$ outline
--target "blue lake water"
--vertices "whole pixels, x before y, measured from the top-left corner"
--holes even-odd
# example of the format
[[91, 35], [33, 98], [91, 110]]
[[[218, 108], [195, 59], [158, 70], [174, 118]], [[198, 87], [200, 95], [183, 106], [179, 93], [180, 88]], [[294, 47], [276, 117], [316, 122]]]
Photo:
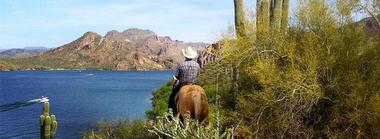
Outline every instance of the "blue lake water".
[[[51, 114], [57, 115], [58, 127], [56, 138], [62, 138], [66, 139], [77, 138], [81, 138], [82, 132], [95, 126], [97, 121], [104, 119], [108, 120], [115, 119], [128, 119], [145, 118], [145, 110], [151, 107], [151, 102], [150, 100], [152, 91], [168, 81], [174, 73], [173, 71], [112, 71], [15, 71], [11, 72], [0, 72], [0, 107], [17, 104], [16, 102], [24, 102], [44, 96], [48, 96], [50, 100]], [[39, 103], [17, 108], [6, 110], [0, 112], [0, 138], [39, 138], [39, 116], [42, 110], [42, 104]]]

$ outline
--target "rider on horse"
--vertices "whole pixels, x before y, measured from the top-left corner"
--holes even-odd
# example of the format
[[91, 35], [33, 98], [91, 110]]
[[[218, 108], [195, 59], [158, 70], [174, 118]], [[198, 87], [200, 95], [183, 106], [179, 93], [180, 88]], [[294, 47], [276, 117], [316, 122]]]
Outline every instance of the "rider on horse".
[[175, 83], [173, 86], [173, 88], [172, 92], [169, 97], [169, 108], [173, 109], [172, 110], [175, 115], [177, 113], [176, 106], [174, 98], [183, 85], [195, 84], [200, 71], [200, 65], [194, 60], [197, 56], [197, 51], [192, 49], [191, 47], [187, 47], [187, 49], [183, 49], [182, 52], [185, 58], [185, 61], [179, 64], [177, 68], [176, 73], [174, 77]]

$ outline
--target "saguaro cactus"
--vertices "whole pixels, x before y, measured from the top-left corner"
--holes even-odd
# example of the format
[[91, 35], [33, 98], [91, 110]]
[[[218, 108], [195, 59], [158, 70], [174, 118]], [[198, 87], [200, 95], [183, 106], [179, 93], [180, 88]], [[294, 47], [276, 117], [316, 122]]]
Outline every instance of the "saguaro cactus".
[[262, 34], [262, 32], [268, 32], [270, 27], [270, 9], [271, 0], [257, 0], [257, 18], [255, 19], [257, 19], [256, 23], [257, 21], [256, 27], [257, 25], [257, 31], [259, 32], [258, 36], [261, 36]]
[[242, 37], [246, 35], [246, 24], [244, 4], [244, 0], [234, 0], [235, 16], [235, 28], [237, 37]]
[[282, 12], [281, 27], [281, 32], [282, 32], [286, 33], [288, 28], [289, 14], [289, 0], [283, 0], [282, 8]]
[[268, 31], [269, 30], [270, 20], [270, 0], [262, 0], [262, 5], [261, 3], [262, 8], [262, 12], [261, 13], [263, 17], [262, 22], [263, 22], [262, 25], [264, 31]]
[[[285, 32], [286, 32], [288, 23], [289, 0], [257, 0], [257, 27], [259, 32], [269, 32], [270, 31], [274, 33]], [[260, 33], [259, 34], [260, 37]]]
[[282, 10], [283, 0], [273, 0], [271, 4], [273, 5], [270, 7], [273, 7], [271, 12], [272, 15], [270, 16], [272, 17], [271, 20], [271, 30], [275, 33], [281, 32], [280, 31], [282, 16]]
[[41, 139], [49, 139], [54, 137], [55, 136], [58, 124], [57, 125], [56, 116], [54, 115], [50, 115], [50, 106], [49, 102], [44, 102], [43, 107], [43, 111], [41, 115], [40, 116], [40, 127], [41, 127], [40, 131]]

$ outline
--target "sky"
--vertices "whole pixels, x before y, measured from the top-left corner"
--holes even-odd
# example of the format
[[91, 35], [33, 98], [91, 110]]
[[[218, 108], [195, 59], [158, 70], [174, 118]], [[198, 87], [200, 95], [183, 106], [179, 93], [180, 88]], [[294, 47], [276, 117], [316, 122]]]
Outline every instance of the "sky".
[[[123, 31], [129, 28], [134, 28], [149, 29], [161, 36], [169, 36], [174, 40], [180, 40], [190, 42], [205, 42], [210, 43], [214, 42], [220, 37], [220, 33], [227, 30], [229, 26], [233, 25], [234, 17], [234, 13], [233, 0], [0, 0], [0, 49], [18, 48], [38, 46], [47, 47], [57, 47], [70, 42], [78, 38], [88, 31], [92, 31], [104, 35], [111, 30]], [[246, 7], [254, 7], [256, 0], [246, 0]]]

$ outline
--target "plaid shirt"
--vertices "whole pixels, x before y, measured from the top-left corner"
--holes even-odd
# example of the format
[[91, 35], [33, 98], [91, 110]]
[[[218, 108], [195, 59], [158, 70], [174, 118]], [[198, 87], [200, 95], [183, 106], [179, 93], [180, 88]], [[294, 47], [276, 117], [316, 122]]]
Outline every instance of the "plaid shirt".
[[186, 59], [183, 63], [180, 63], [177, 68], [176, 77], [179, 81], [179, 83], [196, 83], [198, 75], [200, 71], [200, 65], [196, 62], [193, 60]]

